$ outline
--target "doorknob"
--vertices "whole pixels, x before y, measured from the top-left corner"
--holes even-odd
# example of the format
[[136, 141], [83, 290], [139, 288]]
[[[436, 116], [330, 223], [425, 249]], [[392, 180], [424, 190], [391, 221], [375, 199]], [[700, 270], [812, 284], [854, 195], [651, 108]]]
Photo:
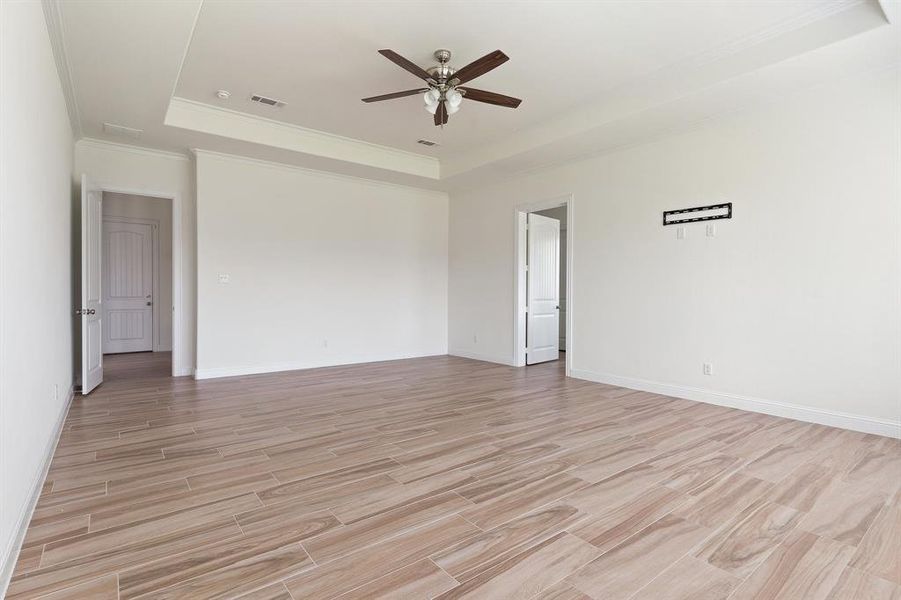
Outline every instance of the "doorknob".
[[150, 306], [153, 304], [151, 303], [153, 302], [150, 301], [146, 302], [147, 307], [148, 306]]

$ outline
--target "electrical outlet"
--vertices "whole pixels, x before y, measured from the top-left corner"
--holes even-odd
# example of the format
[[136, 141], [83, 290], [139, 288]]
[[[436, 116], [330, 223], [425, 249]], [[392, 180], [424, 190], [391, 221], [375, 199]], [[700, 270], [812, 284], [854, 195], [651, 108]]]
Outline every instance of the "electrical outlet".
[[220, 273], [218, 276], [218, 282], [221, 284], [226, 284], [230, 283], [230, 275], [228, 274]]
[[712, 376], [714, 372], [712, 363], [703, 363], [703, 371], [704, 375], [711, 376]]
[[323, 348], [328, 348], [328, 343], [329, 343], [327, 339], [325, 339], [322, 344]]
[[687, 231], [686, 233], [686, 228], [681, 226], [676, 228], [676, 238], [680, 240], [686, 239]]
[[714, 224], [707, 224], [706, 227], [706, 236], [711, 238], [716, 237], [716, 225]]
[[474, 334], [472, 340], [473, 338], [473, 343], [476, 344], [478, 343], [478, 338], [477, 334]]

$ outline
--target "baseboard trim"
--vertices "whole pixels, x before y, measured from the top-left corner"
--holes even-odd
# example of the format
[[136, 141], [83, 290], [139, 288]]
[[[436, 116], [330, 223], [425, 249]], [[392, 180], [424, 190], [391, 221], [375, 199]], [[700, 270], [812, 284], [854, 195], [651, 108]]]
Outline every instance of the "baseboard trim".
[[67, 416], [74, 399], [75, 389], [74, 384], [69, 390], [67, 399], [59, 416], [52, 435], [45, 450], [42, 466], [33, 481], [31, 494], [22, 511], [14, 531], [16, 532], [4, 556], [0, 570], [0, 598], [4, 597], [13, 573], [24, 538], [46, 477]]
[[670, 384], [579, 369], [572, 369], [571, 376], [580, 379], [701, 402], [813, 423], [895, 438], [901, 438], [901, 422], [894, 421], [792, 404], [685, 386]]
[[199, 380], [215, 378], [253, 375], [288, 371], [301, 370], [358, 364], [427, 357], [444, 355], [444, 352], [426, 352], [428, 353], [404, 354], [385, 356], [377, 356], [338, 362], [322, 361], [302, 361], [226, 367], [196, 368], [193, 373], [195, 379]]
[[500, 356], [478, 353], [465, 350], [452, 349], [448, 351], [448, 355], [471, 359], [485, 362], [489, 362], [499, 364], [510, 366], [515, 366], [513, 360], [508, 356]]

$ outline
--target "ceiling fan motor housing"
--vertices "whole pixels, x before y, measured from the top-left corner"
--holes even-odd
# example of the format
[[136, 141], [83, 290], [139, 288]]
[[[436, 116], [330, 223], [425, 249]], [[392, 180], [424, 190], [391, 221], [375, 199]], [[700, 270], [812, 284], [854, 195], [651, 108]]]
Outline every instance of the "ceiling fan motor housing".
[[448, 63], [451, 57], [451, 52], [446, 49], [438, 49], [433, 54], [439, 65], [432, 67], [427, 70], [430, 75], [441, 85], [450, 79], [456, 70], [449, 66]]

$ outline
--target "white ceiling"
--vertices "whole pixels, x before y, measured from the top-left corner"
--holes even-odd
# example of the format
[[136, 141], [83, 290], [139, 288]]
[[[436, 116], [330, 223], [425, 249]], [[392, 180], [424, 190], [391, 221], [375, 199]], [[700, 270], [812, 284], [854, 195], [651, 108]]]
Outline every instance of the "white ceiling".
[[[785, 78], [763, 77], [759, 74], [806, 55], [823, 56], [808, 68], [826, 78], [836, 53], [824, 49], [840, 41], [858, 61], [897, 61], [897, 25], [889, 26], [877, 0], [722, 1], [488, 2], [415, 1], [269, 2], [173, 0], [57, 2], [62, 44], [71, 78], [81, 132], [84, 136], [177, 151], [197, 147], [436, 188], [497, 164], [506, 173], [520, 165], [529, 169], [560, 158], [561, 147], [582, 154], [609, 147], [613, 127], [617, 142], [652, 134], [648, 127], [659, 122], [640, 115], [669, 114], [665, 127], [734, 107], [752, 92], [754, 97], [787, 90]], [[524, 98], [516, 111], [467, 101], [444, 129], [434, 127], [418, 96], [372, 104], [361, 103], [361, 97], [419, 87], [420, 81], [376, 53], [379, 48], [391, 48], [423, 66], [432, 65], [431, 51], [441, 46], [452, 49], [456, 68], [495, 49], [503, 50], [511, 60], [471, 85]], [[137, 142], [105, 134], [101, 126], [106, 121], [146, 130]], [[287, 106], [273, 109], [248, 102], [254, 92], [287, 101]], [[229, 89], [232, 97], [225, 102], [214, 96], [217, 89]], [[441, 144], [429, 149], [415, 143], [421, 137]]]
[[[255, 2], [205, 2], [202, 8], [175, 95], [409, 151], [424, 151], [417, 139], [433, 139], [442, 145], [427, 153], [440, 157], [459, 153], [537, 124], [597, 99], [603, 92], [683, 59], [790, 20], [822, 5], [815, 0], [795, 1], [667, 2], [332, 2], [267, 4], [265, 11]], [[468, 101], [445, 129], [436, 128], [418, 96], [372, 104], [361, 103], [362, 97], [422, 87], [421, 82], [377, 53], [379, 48], [391, 48], [424, 67], [435, 64], [431, 51], [444, 46], [455, 52], [452, 65], [459, 67], [495, 49], [502, 49], [512, 60], [472, 83], [473, 87], [506, 93], [525, 99], [516, 111]], [[287, 101], [282, 109], [254, 105], [248, 98], [256, 92]], [[218, 101], [214, 91], [223, 88], [235, 93], [227, 102]], [[436, 32], [435, 22], [453, 24]]]

